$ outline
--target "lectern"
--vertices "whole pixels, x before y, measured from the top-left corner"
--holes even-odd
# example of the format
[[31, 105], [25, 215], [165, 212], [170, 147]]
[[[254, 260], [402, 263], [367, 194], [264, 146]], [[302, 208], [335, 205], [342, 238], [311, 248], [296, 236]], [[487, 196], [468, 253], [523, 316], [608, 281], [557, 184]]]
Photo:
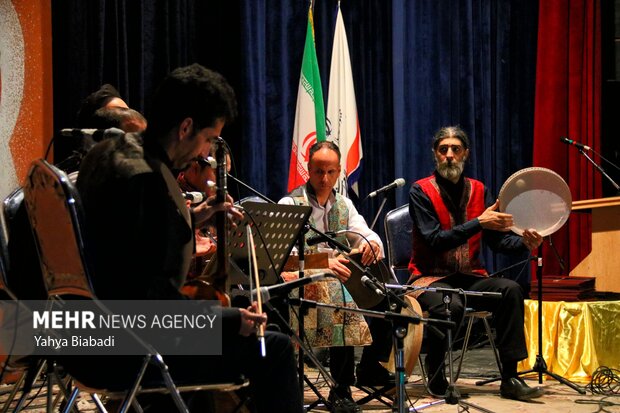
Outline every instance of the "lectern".
[[570, 272], [569, 276], [590, 276], [596, 278], [596, 291], [620, 292], [620, 197], [615, 197], [576, 201], [572, 202], [572, 211], [579, 212], [590, 212], [592, 216], [591, 253], [585, 258]]

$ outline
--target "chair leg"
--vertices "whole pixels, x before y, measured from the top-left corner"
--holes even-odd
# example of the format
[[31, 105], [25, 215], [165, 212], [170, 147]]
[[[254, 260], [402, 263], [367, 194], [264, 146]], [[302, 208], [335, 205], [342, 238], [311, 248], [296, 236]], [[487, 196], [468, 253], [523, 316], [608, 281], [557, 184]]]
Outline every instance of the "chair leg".
[[483, 320], [484, 327], [491, 346], [500, 374], [501, 375], [503, 371], [502, 365], [500, 360], [498, 351], [496, 346], [494, 340], [490, 326], [487, 318], [485, 317]]
[[134, 398], [131, 404], [136, 413], [144, 413], [144, 412], [140, 404], [136, 398]]
[[[38, 377], [40, 377], [44, 368], [45, 368], [46, 364], [45, 360], [41, 360], [36, 363], [36, 369], [33, 369], [34, 366], [29, 367], [27, 374], [23, 376], [23, 380], [20, 379], [23, 383], [22, 395], [21, 395], [13, 412], [16, 413], [20, 411], [25, 403], [30, 392]], [[9, 404], [8, 403], [2, 413], [8, 412]]]
[[93, 402], [97, 408], [97, 410], [101, 413], [108, 413], [107, 410], [101, 401], [99, 397], [96, 393], [93, 393], [90, 395]]
[[454, 376], [455, 383], [459, 378], [464, 357], [467, 350], [474, 319], [474, 317], [468, 317], [468, 322], [467, 326], [464, 340], [460, 356], [458, 365], [457, 370]]
[[11, 404], [15, 398], [17, 393], [24, 382], [26, 375], [26, 371], [23, 371], [19, 378], [18, 379], [14, 384], [2, 410], [2, 413], [7, 413]]
[[428, 390], [427, 373], [425, 369], [423, 361], [421, 355], [418, 355], [418, 364], [420, 368], [421, 372], [422, 381], [425, 388], [428, 392]]
[[74, 388], [70, 395], [67, 399], [67, 403], [64, 409], [63, 408], [63, 413], [68, 413], [71, 411], [79, 393], [79, 389], [77, 388], [78, 387]]
[[162, 357], [158, 354], [151, 355], [151, 361], [159, 367], [163, 378], [167, 388], [168, 388], [178, 410], [182, 413], [190, 413], [188, 408], [182, 398], [178, 389], [174, 383], [170, 374], [167, 366], [164, 362]]
[[150, 361], [150, 356], [146, 356], [144, 360], [134, 383], [127, 393], [127, 394], [123, 401], [119, 410], [119, 413], [126, 413], [131, 405], [136, 396], [141, 382], [143, 378], [147, 368]]

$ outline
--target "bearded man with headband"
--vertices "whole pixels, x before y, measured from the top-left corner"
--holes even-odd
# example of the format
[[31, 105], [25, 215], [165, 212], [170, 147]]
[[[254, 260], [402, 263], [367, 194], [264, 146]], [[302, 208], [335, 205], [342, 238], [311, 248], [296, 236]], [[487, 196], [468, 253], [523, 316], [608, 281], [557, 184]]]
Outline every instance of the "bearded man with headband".
[[[410, 277], [408, 283], [421, 287], [430, 286], [484, 292], [498, 292], [502, 294], [501, 298], [478, 296], [467, 296], [467, 305], [479, 310], [492, 311], [497, 334], [496, 340], [503, 369], [500, 391], [502, 397], [519, 400], [528, 400], [542, 395], [541, 389], [529, 387], [517, 374], [517, 363], [528, 356], [524, 335], [524, 313], [523, 291], [517, 283], [509, 279], [489, 277], [480, 259], [482, 241], [496, 252], [517, 253], [525, 250], [534, 251], [542, 242], [542, 237], [533, 230], [526, 230], [522, 237], [511, 233], [510, 228], [513, 224], [512, 215], [498, 212], [499, 201], [494, 198], [482, 182], [463, 176], [464, 165], [470, 154], [470, 142], [464, 131], [458, 126], [442, 127], [434, 136], [432, 146], [436, 167], [434, 174], [412, 184], [409, 195], [409, 211], [413, 222], [412, 239], [413, 244], [411, 261], [409, 265]], [[429, 333], [427, 346], [428, 350], [425, 362], [429, 376], [429, 390], [436, 396], [445, 396], [448, 385], [444, 371], [444, 362], [447, 345], [446, 340]], [[432, 318], [446, 318], [443, 293], [418, 290], [416, 294], [423, 309], [428, 310]], [[450, 308], [452, 321], [462, 321], [464, 310], [462, 295], [452, 293]]]

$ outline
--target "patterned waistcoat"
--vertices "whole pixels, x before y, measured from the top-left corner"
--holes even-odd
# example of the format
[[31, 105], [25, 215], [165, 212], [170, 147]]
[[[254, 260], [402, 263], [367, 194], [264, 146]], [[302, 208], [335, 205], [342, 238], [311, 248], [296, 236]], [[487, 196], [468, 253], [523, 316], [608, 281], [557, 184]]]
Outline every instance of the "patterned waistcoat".
[[[349, 211], [344, 199], [340, 194], [336, 193], [336, 201], [328, 212], [328, 231], [332, 231], [334, 232], [348, 229], [348, 223]], [[307, 184], [295, 188], [289, 195], [294, 201], [295, 205], [302, 205], [311, 206], [308, 196]], [[335, 237], [336, 240], [348, 246], [348, 241], [345, 235], [342, 234]], [[307, 243], [304, 250], [313, 253], [317, 251], [318, 246], [308, 246]], [[316, 227], [316, 223], [311, 216], [309, 220], [309, 224]]]

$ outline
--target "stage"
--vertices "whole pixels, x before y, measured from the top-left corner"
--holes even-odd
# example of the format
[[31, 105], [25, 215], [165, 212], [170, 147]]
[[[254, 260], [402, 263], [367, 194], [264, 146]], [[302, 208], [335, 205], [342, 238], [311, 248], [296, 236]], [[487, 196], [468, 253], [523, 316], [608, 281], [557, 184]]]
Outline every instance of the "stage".
[[[526, 403], [501, 398], [499, 394], [499, 381], [483, 386], [476, 386], [475, 382], [481, 379], [493, 377], [498, 372], [490, 348], [487, 346], [481, 349], [474, 349], [467, 353], [463, 366], [463, 370], [457, 384], [458, 389], [469, 396], [465, 401], [498, 413], [512, 412], [527, 413], [551, 413], [620, 412], [620, 394], [609, 398], [602, 395], [594, 395], [588, 390], [586, 395], [582, 395], [568, 387], [550, 379], [544, 380], [542, 386], [546, 393], [542, 397]], [[417, 365], [407, 387], [407, 393], [415, 409], [419, 409], [429, 403], [440, 402], [420, 410], [426, 412], [459, 412], [456, 405], [447, 405], [440, 400], [427, 395], [422, 384]], [[363, 411], [382, 412], [390, 412], [390, 408], [375, 401], [362, 406]], [[305, 397], [306, 404], [313, 402], [317, 398], [306, 386]], [[308, 376], [313, 382], [317, 380], [316, 370], [308, 369]], [[316, 381], [322, 392], [326, 396], [329, 389], [320, 381]], [[360, 391], [354, 391], [354, 398], [359, 399], [366, 395]], [[527, 383], [531, 386], [539, 385], [536, 379], [528, 379]], [[318, 412], [327, 410], [318, 407], [312, 410]], [[600, 402], [606, 410], [598, 410]], [[476, 409], [470, 408], [470, 412], [475, 413]]]
[[[504, 399], [499, 396], [499, 382], [477, 387], [475, 383], [478, 379], [493, 377], [496, 373], [497, 368], [493, 359], [490, 348], [487, 346], [483, 348], [471, 350], [467, 355], [463, 365], [463, 370], [457, 386], [462, 393], [470, 395], [466, 401], [498, 413], [510, 412], [531, 413], [543, 412], [548, 413], [614, 412], [620, 412], [620, 395], [609, 397], [593, 395], [589, 390], [586, 395], [581, 395], [568, 387], [551, 380], [545, 380], [542, 385], [546, 395], [527, 403]], [[441, 400], [433, 398], [427, 395], [422, 384], [417, 365], [406, 389], [413, 407], [418, 409], [429, 403], [438, 403], [422, 409], [426, 412], [458, 412], [457, 406], [444, 404]], [[45, 413], [45, 401], [46, 393], [44, 388], [31, 403], [28, 412]], [[317, 377], [317, 369], [306, 368], [306, 372], [309, 378], [326, 397], [328, 393], [328, 389], [324, 382]], [[95, 406], [86, 394], [80, 394], [79, 412], [96, 412]], [[391, 412], [389, 408], [375, 400], [362, 406], [363, 411], [382, 412]], [[307, 385], [305, 391], [305, 401], [308, 405], [317, 399]], [[0, 386], [0, 408], [7, 395], [8, 386]], [[228, 413], [226, 406], [231, 404], [225, 402], [226, 396], [222, 395], [224, 400], [217, 409], [217, 413]], [[354, 398], [359, 399], [366, 395], [360, 391], [354, 391]], [[535, 380], [526, 380], [530, 386], [538, 385]], [[313, 412], [325, 411], [324, 407], [316, 407]], [[600, 402], [606, 410], [598, 410]], [[477, 411], [470, 408], [471, 412]]]
[[[544, 356], [550, 370], [565, 377], [570, 378], [583, 388], [590, 382], [592, 373], [601, 365], [620, 370], [620, 301], [600, 302], [543, 302]], [[585, 396], [548, 377], [544, 377], [542, 386], [546, 395], [527, 403], [504, 399], [499, 396], [499, 381], [483, 386], [476, 386], [475, 381], [492, 377], [499, 373], [489, 346], [468, 351], [463, 364], [461, 376], [456, 384], [461, 393], [469, 395], [466, 401], [495, 412], [542, 412], [548, 413], [597, 412], [620, 412], [620, 395], [608, 396], [593, 394], [589, 389]], [[419, 368], [417, 365], [406, 387], [411, 407], [430, 412], [459, 412], [455, 405], [446, 405], [442, 400], [431, 397], [427, 394], [421, 380]], [[526, 300], [525, 325], [530, 357], [528, 361], [533, 363], [537, 352], [537, 301]], [[329, 390], [324, 381], [318, 377], [317, 370], [307, 366], [306, 375], [326, 398]], [[95, 407], [87, 394], [80, 394], [79, 412], [96, 412]], [[45, 396], [44, 388], [30, 404], [33, 412], [44, 412]], [[364, 411], [391, 412], [389, 407], [374, 400], [362, 406]], [[235, 405], [228, 402], [231, 396], [223, 394], [217, 398], [222, 401], [218, 406], [217, 413], [231, 411], [225, 407]], [[317, 396], [306, 385], [304, 395], [306, 405], [316, 402]], [[0, 387], [0, 409], [7, 395], [8, 385]], [[354, 399], [359, 400], [366, 394], [354, 388]], [[537, 377], [531, 377], [526, 380], [530, 386], [538, 386]], [[310, 411], [326, 411], [320, 405]], [[620, 382], [615, 381], [616, 391], [620, 392]], [[529, 368], [526, 362], [521, 364], [520, 369]]]

